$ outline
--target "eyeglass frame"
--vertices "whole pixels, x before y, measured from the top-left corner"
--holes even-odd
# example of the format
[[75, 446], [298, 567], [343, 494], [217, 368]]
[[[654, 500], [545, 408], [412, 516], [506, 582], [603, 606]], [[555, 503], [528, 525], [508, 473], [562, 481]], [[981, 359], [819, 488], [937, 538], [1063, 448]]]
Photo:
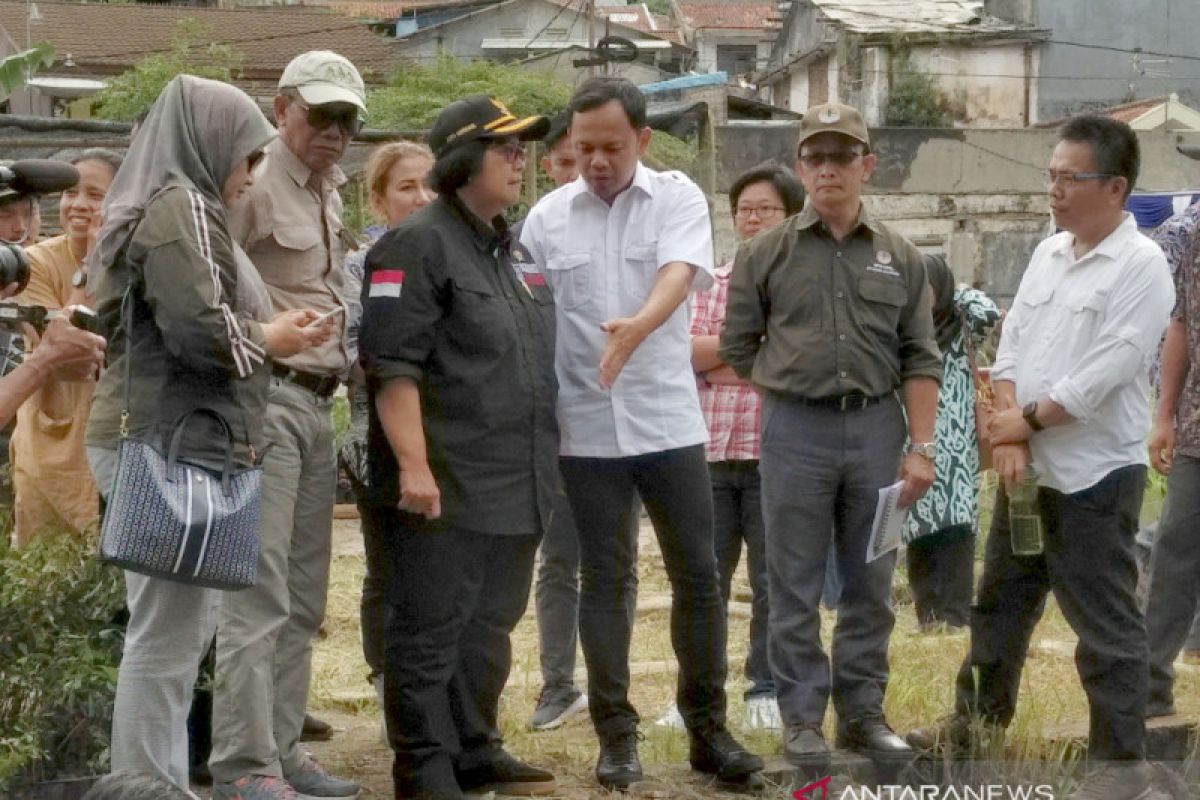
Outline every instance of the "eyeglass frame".
[[1059, 173], [1049, 169], [1040, 171], [1044, 185], [1048, 188], [1052, 188], [1060, 183], [1065, 188], [1071, 188], [1081, 181], [1102, 180], [1124, 177], [1115, 173], [1093, 172]]
[[501, 152], [506, 161], [510, 164], [515, 164], [519, 160], [528, 160], [528, 148], [525, 142], [518, 139], [504, 138], [497, 138], [495, 139], [490, 139], [487, 144], [488, 149], [494, 149]]
[[735, 218], [749, 219], [751, 215], [756, 216], [760, 221], [764, 220], [764, 212], [775, 214], [786, 215], [787, 208], [781, 206], [759, 206], [761, 207], [747, 208], [739, 207], [735, 209], [734, 214]]
[[[323, 104], [314, 106], [305, 102], [298, 94], [290, 98], [292, 104], [298, 105], [306, 111], [306, 123], [315, 130], [323, 131], [336, 124], [342, 132], [351, 137], [355, 136], [364, 128], [364, 121], [359, 110], [352, 104], [343, 104], [349, 107], [349, 111], [333, 118], [323, 109], [327, 106], [334, 105], [344, 105], [339, 103]], [[314, 117], [325, 117], [328, 121], [322, 126]], [[342, 121], [347, 118], [352, 119], [351, 127], [347, 127]]]
[[[858, 159], [866, 156], [867, 152], [856, 149], [846, 149], [848, 150], [811, 152], [807, 154], [801, 153], [796, 157], [806, 169], [819, 169], [828, 162], [840, 167], [848, 166]], [[813, 158], [820, 159], [815, 163], [810, 163]]]

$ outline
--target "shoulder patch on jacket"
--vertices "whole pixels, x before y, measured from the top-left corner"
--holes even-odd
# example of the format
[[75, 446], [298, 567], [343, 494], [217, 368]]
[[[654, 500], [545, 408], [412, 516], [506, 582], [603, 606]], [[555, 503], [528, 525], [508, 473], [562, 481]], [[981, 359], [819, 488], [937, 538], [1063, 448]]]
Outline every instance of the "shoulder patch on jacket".
[[378, 269], [371, 274], [370, 285], [367, 298], [385, 297], [398, 299], [400, 297], [405, 274], [404, 270], [394, 269]]

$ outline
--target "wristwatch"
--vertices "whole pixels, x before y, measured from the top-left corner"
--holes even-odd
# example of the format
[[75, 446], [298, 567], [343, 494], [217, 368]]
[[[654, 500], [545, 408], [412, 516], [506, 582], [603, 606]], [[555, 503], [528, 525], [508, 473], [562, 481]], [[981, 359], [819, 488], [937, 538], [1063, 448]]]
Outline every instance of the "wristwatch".
[[74, 288], [84, 288], [87, 284], [87, 272], [82, 268], [78, 268], [74, 273], [71, 281]]
[[1044, 430], [1044, 425], [1039, 422], [1036, 415], [1038, 409], [1038, 405], [1037, 401], [1032, 401], [1023, 407], [1022, 414], [1023, 418], [1034, 432], [1038, 432]]
[[935, 442], [927, 442], [923, 443], [910, 443], [907, 448], [907, 453], [914, 454], [921, 456], [932, 462], [936, 460], [937, 446]]

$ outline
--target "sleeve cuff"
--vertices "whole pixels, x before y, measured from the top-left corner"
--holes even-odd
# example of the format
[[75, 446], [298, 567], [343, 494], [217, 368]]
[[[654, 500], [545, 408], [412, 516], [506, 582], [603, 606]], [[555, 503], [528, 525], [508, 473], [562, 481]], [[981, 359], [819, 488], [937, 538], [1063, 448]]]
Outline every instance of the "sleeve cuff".
[[372, 359], [368, 365], [367, 372], [369, 379], [376, 385], [381, 385], [391, 380], [399, 378], [408, 378], [418, 383], [424, 378], [424, 370], [411, 362], [399, 360], [383, 359]]
[[906, 369], [902, 370], [900, 378], [902, 382], [912, 379], [919, 378], [933, 378], [940, 386], [943, 372], [941, 364], [934, 366], [924, 366]]
[[1084, 423], [1089, 422], [1093, 414], [1093, 410], [1087, 399], [1070, 377], [1065, 377], [1054, 385], [1049, 395], [1049, 399], [1061, 406], [1075, 419]]

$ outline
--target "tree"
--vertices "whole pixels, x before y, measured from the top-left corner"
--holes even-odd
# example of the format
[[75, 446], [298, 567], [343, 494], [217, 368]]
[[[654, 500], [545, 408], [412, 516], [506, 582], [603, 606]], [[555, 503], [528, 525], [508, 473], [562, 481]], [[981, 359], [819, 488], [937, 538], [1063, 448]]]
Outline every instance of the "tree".
[[151, 107], [167, 83], [180, 74], [189, 74], [228, 82], [239, 75], [245, 56], [227, 45], [204, 42], [213, 38], [205, 26], [192, 18], [180, 21], [169, 51], [148, 56], [130, 70], [112, 79], [106, 87], [95, 95], [93, 105], [95, 116], [104, 119], [134, 121]]
[[39, 43], [32, 48], [12, 55], [0, 60], [0, 103], [8, 100], [14, 92], [23, 87], [30, 76], [41, 67], [52, 65], [54, 60], [54, 50], [49, 44]]
[[930, 76], [916, 68], [908, 52], [901, 52], [894, 60], [893, 81], [885, 113], [886, 126], [897, 127], [949, 127], [952, 123], [952, 116], [946, 99], [938, 90]]

